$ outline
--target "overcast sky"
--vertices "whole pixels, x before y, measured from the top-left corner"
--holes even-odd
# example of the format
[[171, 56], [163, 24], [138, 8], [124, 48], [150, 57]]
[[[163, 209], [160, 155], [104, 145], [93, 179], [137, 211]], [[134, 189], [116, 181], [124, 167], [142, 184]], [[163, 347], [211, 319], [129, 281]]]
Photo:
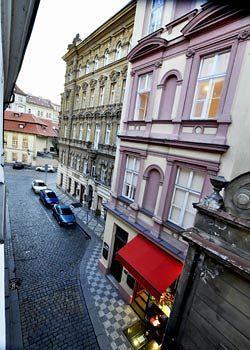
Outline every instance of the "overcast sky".
[[60, 94], [63, 90], [65, 68], [65, 64], [61, 57], [66, 53], [68, 44], [71, 43], [76, 33], [80, 34], [81, 40], [87, 36], [118, 11], [130, 1], [128, 0], [93, 0], [89, 1], [85, 0], [41, 0], [31, 37], [26, 52], [21, 71], [17, 81], [18, 86], [27, 93], [31, 93], [35, 95], [50, 99], [54, 102], [60, 104]]

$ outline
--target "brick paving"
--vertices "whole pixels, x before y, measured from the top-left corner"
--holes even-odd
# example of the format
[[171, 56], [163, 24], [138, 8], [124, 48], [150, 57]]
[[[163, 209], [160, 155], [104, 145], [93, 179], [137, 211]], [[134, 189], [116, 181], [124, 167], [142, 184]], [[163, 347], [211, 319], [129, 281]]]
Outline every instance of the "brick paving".
[[[85, 287], [85, 292], [93, 299], [96, 310], [96, 314], [105, 330], [110, 346], [110, 350], [128, 350], [132, 348], [124, 335], [123, 330], [134, 323], [139, 319], [134, 310], [120, 298], [117, 290], [107, 277], [101, 273], [98, 266], [98, 262], [101, 254], [102, 244], [102, 240], [104, 229], [104, 222], [98, 219], [90, 212], [88, 212], [88, 216], [84, 208], [75, 208], [71, 207], [83, 227], [87, 232], [91, 234], [93, 240], [96, 237], [95, 243], [90, 246], [90, 251], [88, 253], [87, 261], [84, 265], [85, 270], [84, 273], [88, 283], [87, 282], [88, 291]], [[53, 188], [62, 202], [69, 205], [76, 200], [62, 191], [61, 189], [57, 188], [55, 184], [51, 184], [49, 188]]]
[[[52, 217], [50, 210], [44, 208], [39, 202], [38, 198], [31, 191], [30, 187], [32, 179], [42, 177], [30, 170], [14, 171], [8, 168], [5, 172], [9, 194], [9, 206], [13, 248], [16, 267], [16, 274], [22, 281], [21, 286], [18, 292], [20, 309], [23, 343], [24, 349], [41, 350], [49, 349], [88, 350], [94, 350], [99, 348], [93, 327], [80, 286], [79, 267], [88, 245], [84, 235], [79, 228], [66, 229], [60, 227]], [[55, 175], [49, 175], [48, 180], [55, 181]]]

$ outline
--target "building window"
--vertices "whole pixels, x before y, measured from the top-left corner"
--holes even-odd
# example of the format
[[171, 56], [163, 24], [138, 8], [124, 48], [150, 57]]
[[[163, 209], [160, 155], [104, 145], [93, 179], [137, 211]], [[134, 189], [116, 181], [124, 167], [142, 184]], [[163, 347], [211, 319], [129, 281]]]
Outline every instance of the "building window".
[[82, 124], [80, 124], [79, 133], [79, 140], [82, 140], [83, 136], [83, 128]]
[[65, 125], [64, 128], [64, 137], [67, 138], [67, 125]]
[[40, 116], [40, 112], [39, 109], [37, 113], [38, 115], [39, 116]]
[[95, 89], [91, 89], [90, 94], [90, 107], [93, 107], [94, 105], [94, 99]]
[[213, 55], [206, 57], [201, 60], [199, 72], [196, 86], [195, 95], [194, 101], [191, 114], [192, 118], [197, 119], [207, 119], [214, 118], [217, 116], [219, 108], [220, 100], [222, 93], [226, 75], [230, 53], [228, 51], [223, 53], [217, 53]]
[[91, 176], [94, 177], [96, 176], [96, 168], [95, 161], [93, 161], [91, 171]]
[[79, 171], [80, 169], [80, 156], [76, 156], [76, 170]]
[[22, 148], [24, 149], [28, 149], [28, 137], [27, 136], [23, 136]]
[[90, 140], [91, 131], [91, 127], [89, 123], [87, 126], [86, 137], [86, 142], [89, 142]]
[[79, 94], [76, 94], [75, 101], [75, 108], [76, 110], [79, 109]]
[[104, 53], [104, 65], [103, 63], [104, 66], [109, 64], [109, 51], [107, 48]]
[[94, 144], [93, 146], [96, 151], [98, 148], [100, 136], [100, 126], [98, 125], [96, 125], [95, 134], [94, 140]]
[[32, 114], [31, 113], [31, 109], [28, 109], [28, 113]]
[[41, 117], [43, 117], [43, 111], [41, 111]]
[[119, 42], [116, 47], [115, 56], [115, 60], [118, 60], [122, 58], [122, 49], [121, 42]]
[[191, 227], [193, 224], [196, 211], [191, 204], [199, 202], [201, 194], [204, 181], [204, 177], [203, 174], [186, 168], [182, 168], [178, 167], [177, 174], [171, 204], [168, 220], [179, 226], [184, 228]]
[[99, 61], [98, 56], [96, 56], [94, 62], [94, 70], [97, 70], [99, 67]]
[[17, 154], [18, 153], [14, 152], [12, 154], [12, 160], [13, 162], [17, 161]]
[[83, 163], [83, 173], [85, 176], [88, 172], [88, 161], [85, 159]]
[[126, 80], [125, 78], [122, 82], [121, 95], [121, 104], [124, 100], [125, 90], [126, 84]]
[[100, 86], [99, 99], [99, 104], [100, 106], [104, 104], [104, 93], [105, 89], [103, 85], [101, 88]]
[[82, 108], [86, 108], [86, 92], [83, 92], [82, 97]]
[[165, 0], [152, 0], [152, 5], [150, 19], [148, 34], [151, 33], [155, 31], [161, 27], [162, 16]]
[[81, 77], [82, 75], [82, 69], [81, 64], [78, 69], [78, 77]]
[[86, 63], [86, 67], [85, 72], [86, 74], [90, 73], [90, 65], [88, 60]]
[[115, 95], [116, 87], [116, 83], [112, 83], [111, 85], [110, 94], [109, 104], [114, 104], [115, 102]]
[[110, 144], [110, 137], [111, 129], [109, 124], [107, 124], [106, 128], [105, 139], [105, 143], [106, 145]]
[[136, 102], [134, 119], [137, 120], [143, 120], [146, 118], [150, 93], [151, 87], [152, 73], [147, 73], [149, 74], [140, 75], [138, 85]]
[[105, 183], [106, 179], [107, 170], [106, 166], [102, 165], [101, 167], [100, 180], [101, 182]]
[[74, 141], [76, 138], [76, 125], [73, 125], [73, 128], [72, 137]]
[[12, 146], [13, 148], [17, 148], [18, 146], [18, 136], [14, 134], [12, 137]]
[[123, 192], [123, 196], [131, 200], [134, 200], [135, 196], [137, 181], [139, 169], [139, 162], [138, 158], [129, 156], [127, 156], [125, 174], [124, 179]]

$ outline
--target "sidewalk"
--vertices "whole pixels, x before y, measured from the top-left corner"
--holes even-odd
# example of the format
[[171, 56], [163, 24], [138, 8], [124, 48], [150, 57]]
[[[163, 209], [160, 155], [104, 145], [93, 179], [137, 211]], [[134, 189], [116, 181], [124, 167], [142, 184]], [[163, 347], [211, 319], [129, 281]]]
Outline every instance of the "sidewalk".
[[[80, 267], [80, 276], [82, 289], [99, 344], [101, 349], [126, 350], [132, 349], [130, 344], [124, 335], [123, 330], [138, 320], [138, 317], [131, 307], [124, 302], [120, 297], [116, 289], [107, 277], [100, 272], [98, 265], [99, 257], [101, 256], [102, 240], [104, 229], [104, 221], [95, 217], [92, 212], [87, 211], [83, 208], [74, 208], [72, 205], [72, 209], [75, 214], [78, 223], [87, 234], [91, 237], [91, 241]], [[66, 194], [54, 184], [51, 188], [56, 192], [61, 202], [69, 205], [77, 200]]]

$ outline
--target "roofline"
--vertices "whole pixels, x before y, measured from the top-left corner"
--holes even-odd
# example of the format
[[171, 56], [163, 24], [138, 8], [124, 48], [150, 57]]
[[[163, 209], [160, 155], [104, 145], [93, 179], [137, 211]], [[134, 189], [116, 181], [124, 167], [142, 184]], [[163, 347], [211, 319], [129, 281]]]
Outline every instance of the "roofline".
[[70, 50], [69, 49], [65, 55], [63, 55], [62, 59], [66, 61], [71, 55], [71, 54], [75, 52], [75, 50], [79, 50], [89, 42], [91, 41], [102, 32], [117, 21], [133, 8], [136, 8], [136, 0], [131, 0], [131, 1], [107, 20], [94, 31], [90, 34], [76, 46], [73, 46]]

